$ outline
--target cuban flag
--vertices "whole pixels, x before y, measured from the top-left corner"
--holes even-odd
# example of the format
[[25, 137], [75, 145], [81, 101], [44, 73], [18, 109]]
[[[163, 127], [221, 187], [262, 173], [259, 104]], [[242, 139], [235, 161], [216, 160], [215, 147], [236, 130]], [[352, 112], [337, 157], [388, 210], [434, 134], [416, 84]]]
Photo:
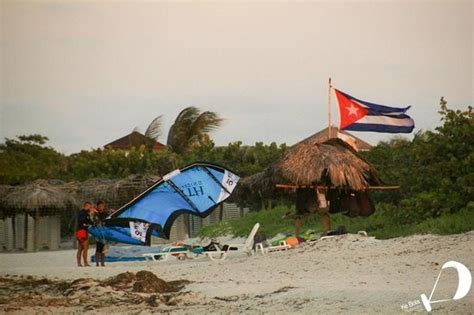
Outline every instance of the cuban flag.
[[343, 130], [362, 131], [369, 131], [387, 133], [410, 133], [414, 128], [414, 122], [412, 118], [406, 114], [410, 106], [403, 108], [392, 107], [381, 105], [371, 103], [357, 99], [341, 91], [334, 89], [339, 105], [340, 122], [339, 129]]

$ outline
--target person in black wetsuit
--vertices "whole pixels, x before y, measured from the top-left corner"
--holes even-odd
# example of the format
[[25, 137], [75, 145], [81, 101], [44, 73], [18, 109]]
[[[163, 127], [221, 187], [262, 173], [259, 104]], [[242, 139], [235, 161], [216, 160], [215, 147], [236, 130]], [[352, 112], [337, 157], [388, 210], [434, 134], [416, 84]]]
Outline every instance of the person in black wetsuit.
[[[97, 227], [98, 226], [102, 225], [102, 222], [107, 218], [108, 214], [106, 210], [105, 209], [105, 202], [101, 200], [100, 199], [97, 203], [97, 208], [94, 214], [94, 223]], [[96, 245], [96, 250], [95, 254], [96, 266], [100, 266], [98, 265], [105, 266], [105, 256], [104, 252], [105, 244], [101, 241], [103, 240], [97, 240]]]
[[87, 259], [89, 243], [88, 238], [88, 227], [92, 224], [92, 220], [90, 218], [90, 212], [93, 205], [89, 202], [85, 202], [82, 209], [77, 213], [77, 219], [76, 238], [78, 242], [77, 255], [76, 254], [77, 262], [78, 267], [82, 267], [81, 260], [81, 256], [84, 262], [84, 266], [90, 266]]

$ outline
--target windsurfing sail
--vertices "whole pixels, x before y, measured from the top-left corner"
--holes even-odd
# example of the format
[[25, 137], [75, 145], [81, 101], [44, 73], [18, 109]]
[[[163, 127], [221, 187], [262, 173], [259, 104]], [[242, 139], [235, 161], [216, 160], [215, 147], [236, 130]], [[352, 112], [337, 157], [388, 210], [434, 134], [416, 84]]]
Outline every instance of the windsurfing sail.
[[239, 176], [224, 168], [216, 165], [205, 163], [194, 163], [181, 169], [176, 170], [164, 176], [141, 194], [108, 217], [101, 226], [92, 227], [88, 230], [97, 240], [105, 240], [137, 245], [150, 245], [151, 235], [169, 239], [172, 223], [180, 214], [187, 213], [204, 218], [231, 195], [239, 180]]

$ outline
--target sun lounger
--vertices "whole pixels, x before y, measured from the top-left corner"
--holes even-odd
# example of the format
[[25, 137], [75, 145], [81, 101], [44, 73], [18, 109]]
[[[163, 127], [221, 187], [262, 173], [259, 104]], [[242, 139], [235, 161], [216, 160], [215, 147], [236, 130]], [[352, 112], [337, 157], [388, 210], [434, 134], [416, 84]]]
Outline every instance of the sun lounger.
[[187, 258], [190, 253], [191, 253], [187, 247], [183, 246], [171, 246], [163, 248], [163, 250], [157, 253], [146, 253], [141, 255], [144, 257], [148, 262], [148, 260], [155, 261], [166, 261], [172, 256], [176, 256], [178, 259], [182, 257]]
[[217, 251], [205, 251], [202, 253], [210, 259], [214, 261], [219, 260], [223, 260], [227, 258], [228, 254], [233, 253], [244, 253], [248, 256], [253, 255], [253, 248], [254, 238], [261, 224], [256, 223], [248, 236], [245, 243], [241, 244], [229, 244], [226, 251], [219, 250]]
[[[348, 234], [346, 233], [347, 234], [335, 235], [323, 236], [317, 239], [307, 241], [308, 244], [313, 244], [319, 241], [325, 240], [342, 236]], [[368, 235], [366, 231], [358, 231], [357, 235], [362, 236], [368, 237]]]
[[176, 256], [179, 258], [183, 257], [186, 258], [190, 258], [190, 255], [193, 254], [197, 256], [202, 254], [214, 261], [226, 259], [229, 253], [244, 253], [250, 256], [253, 252], [253, 240], [261, 224], [256, 223], [253, 228], [244, 244], [230, 244], [227, 246], [227, 250], [203, 251], [198, 253], [190, 251], [188, 247], [184, 246], [172, 246], [163, 248], [162, 252], [156, 253], [146, 253], [141, 255], [147, 260], [156, 261], [166, 261], [172, 256]]
[[264, 248], [263, 243], [257, 243], [255, 248], [256, 252], [260, 251], [261, 254], [266, 254], [270, 252], [280, 251], [287, 250], [291, 248], [292, 247], [285, 242], [284, 240], [279, 242], [279, 245], [265, 247]]
[[220, 250], [216, 251], [206, 251], [202, 253], [208, 257], [206, 258], [208, 258], [213, 261], [223, 260], [227, 258], [227, 251], [223, 251]]

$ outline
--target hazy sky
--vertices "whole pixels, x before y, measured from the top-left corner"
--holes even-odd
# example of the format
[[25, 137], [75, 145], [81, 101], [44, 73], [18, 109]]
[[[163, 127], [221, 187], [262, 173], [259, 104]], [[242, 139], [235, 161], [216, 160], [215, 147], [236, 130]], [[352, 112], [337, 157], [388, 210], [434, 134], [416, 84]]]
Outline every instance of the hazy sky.
[[[331, 75], [334, 86], [358, 98], [382, 104], [397, 106], [413, 105], [409, 113], [416, 122], [416, 129], [432, 129], [439, 124], [439, 98], [444, 95], [452, 109], [473, 105], [473, 1], [338, 1], [316, 2], [194, 2], [30, 1], [1, 1], [1, 79], [0, 138], [33, 133], [43, 134], [51, 139], [50, 144], [65, 153], [99, 147], [128, 133], [137, 125], [143, 130], [156, 115], [165, 114], [164, 142], [169, 127], [180, 110], [191, 105], [217, 112], [226, 119], [224, 126], [213, 134], [216, 143], [221, 146], [238, 139], [249, 145], [259, 141], [291, 144], [327, 126], [327, 80]], [[389, 139], [393, 134], [355, 133], [371, 143]], [[337, 122], [335, 96], [333, 110]]]

